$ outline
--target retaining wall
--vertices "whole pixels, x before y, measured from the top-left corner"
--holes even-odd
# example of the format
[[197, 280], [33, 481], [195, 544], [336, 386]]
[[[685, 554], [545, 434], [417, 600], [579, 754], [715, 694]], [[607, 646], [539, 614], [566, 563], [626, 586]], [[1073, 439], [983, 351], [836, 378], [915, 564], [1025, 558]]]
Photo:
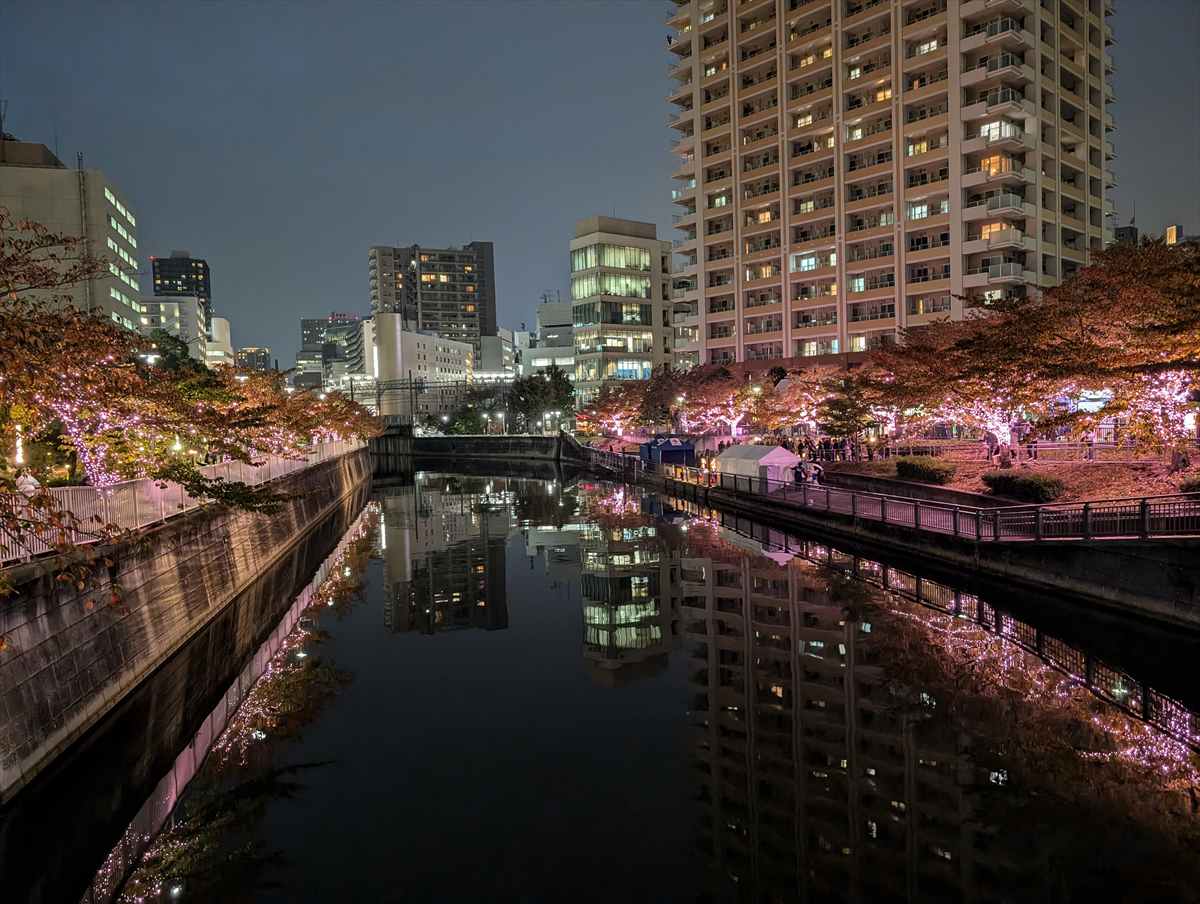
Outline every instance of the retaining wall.
[[[8, 642], [0, 657], [0, 801], [8, 799], [123, 700], [138, 684], [216, 616], [237, 596], [366, 483], [370, 473], [369, 455], [363, 450], [281, 479], [275, 486], [291, 496], [281, 511], [268, 515], [211, 508], [185, 514], [107, 552], [113, 568], [96, 567], [94, 582], [83, 591], [54, 580], [52, 563], [34, 563], [9, 571], [18, 592], [0, 603], [0, 632]], [[120, 587], [118, 605], [107, 602], [116, 584]]]
[[[750, 496], [719, 488], [708, 489], [686, 485], [686, 497], [709, 507], [740, 513], [779, 527], [801, 527], [823, 535], [842, 538], [909, 557], [931, 569], [955, 569], [996, 581], [1019, 581], [1023, 586], [1050, 593], [1066, 594], [1099, 609], [1197, 628], [1200, 622], [1200, 542], [1187, 539], [1088, 541], [973, 542], [945, 535], [831, 513], [817, 513], [766, 497]], [[662, 491], [665, 481], [646, 474], [645, 482]]]

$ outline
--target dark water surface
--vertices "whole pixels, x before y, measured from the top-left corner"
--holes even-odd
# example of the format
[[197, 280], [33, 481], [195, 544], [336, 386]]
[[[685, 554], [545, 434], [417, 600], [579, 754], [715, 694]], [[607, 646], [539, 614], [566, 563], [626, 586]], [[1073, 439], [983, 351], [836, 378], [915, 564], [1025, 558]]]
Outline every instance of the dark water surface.
[[186, 792], [170, 827], [125, 889], [126, 900], [259, 901], [1177, 901], [1197, 898], [1196, 721], [1184, 682], [1139, 652], [1118, 663], [1109, 651], [1167, 649], [1135, 631], [1090, 643], [956, 587], [801, 538], [679, 509], [638, 489], [600, 484], [419, 474], [415, 484], [378, 487], [359, 540]]

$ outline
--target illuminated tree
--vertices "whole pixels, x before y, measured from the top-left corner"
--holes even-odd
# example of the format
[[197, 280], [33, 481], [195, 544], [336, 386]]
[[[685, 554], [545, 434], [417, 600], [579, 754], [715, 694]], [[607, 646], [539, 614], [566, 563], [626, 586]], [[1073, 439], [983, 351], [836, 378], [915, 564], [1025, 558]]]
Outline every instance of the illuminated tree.
[[757, 404], [763, 386], [748, 381], [734, 374], [724, 367], [696, 369], [688, 372], [688, 377], [685, 401], [683, 405], [688, 421], [704, 432], [715, 432], [724, 427], [733, 438], [737, 438], [739, 425], [748, 417]]
[[815, 426], [821, 405], [829, 395], [829, 381], [834, 372], [834, 368], [825, 366], [809, 368], [788, 373], [779, 379], [772, 388], [763, 391], [758, 397], [752, 413], [752, 420], [765, 429], [773, 431], [783, 430], [802, 425]]
[[639, 381], [611, 381], [603, 384], [595, 400], [578, 414], [577, 419], [585, 430], [619, 437], [624, 435], [625, 430], [634, 423], [640, 410], [646, 383]]

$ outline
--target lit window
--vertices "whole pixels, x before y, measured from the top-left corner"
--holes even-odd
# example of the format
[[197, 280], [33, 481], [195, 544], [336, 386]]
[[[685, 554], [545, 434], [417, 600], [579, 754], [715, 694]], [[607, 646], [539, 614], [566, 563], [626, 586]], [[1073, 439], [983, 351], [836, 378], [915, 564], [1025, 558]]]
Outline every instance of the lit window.
[[892, 99], [892, 89], [889, 87], [877, 91], [874, 98], [876, 102], [880, 102]]

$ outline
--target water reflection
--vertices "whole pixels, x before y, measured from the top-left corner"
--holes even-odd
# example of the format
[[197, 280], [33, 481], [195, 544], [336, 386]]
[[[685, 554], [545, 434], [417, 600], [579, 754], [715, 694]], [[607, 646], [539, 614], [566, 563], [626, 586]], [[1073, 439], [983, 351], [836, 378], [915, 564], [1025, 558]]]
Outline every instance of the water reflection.
[[[1198, 725], [1190, 708], [1155, 691], [1128, 663], [1123, 670], [968, 591], [802, 537], [715, 516], [634, 488], [606, 484], [422, 474], [410, 485], [378, 488], [374, 535], [346, 571], [347, 593], [326, 595], [348, 622], [338, 640], [339, 666], [356, 671], [352, 712], [367, 713], [387, 729], [370, 730], [387, 778], [359, 744], [336, 748], [353, 761], [305, 774], [302, 782], [325, 788], [322, 828], [337, 856], [337, 838], [396, 811], [426, 813], [411, 837], [402, 821], [387, 863], [364, 857], [338, 879], [345, 900], [379, 899], [367, 892], [404, 871], [413, 899], [426, 899], [426, 875], [438, 875], [437, 898], [611, 899], [615, 882], [639, 900], [906, 901], [1192, 900], [1200, 875], [1190, 853], [1197, 841]], [[249, 899], [253, 873], [287, 858], [283, 900], [318, 900], [328, 874], [276, 819], [272, 836], [262, 815], [299, 790], [257, 730], [289, 743], [292, 761], [313, 760], [298, 732], [260, 717], [268, 696], [240, 711], [207, 768], [220, 794], [255, 789], [245, 831], [218, 831], [230, 809], [198, 799], [190, 820], [204, 851], [252, 850], [248, 869], [220, 887], [195, 884], [190, 900]], [[580, 835], [611, 818], [613, 835], [587, 836], [593, 851], [626, 843], [622, 874], [563, 887], [552, 865], [575, 863], [581, 838], [540, 835], [537, 822], [557, 819]], [[666, 870], [656, 845], [628, 847], [646, 832], [660, 839], [692, 839], [688, 862]], [[597, 769], [579, 723], [598, 709], [611, 761]], [[317, 693], [311, 706], [271, 706], [271, 712], [304, 714], [298, 726], [330, 717], [342, 698]], [[457, 848], [492, 849], [483, 884], [471, 886]], [[577, 792], [610, 775], [631, 799], [595, 801]], [[490, 749], [462, 770], [444, 773], [453, 752], [483, 743]], [[432, 801], [395, 777], [442, 775]], [[460, 632], [456, 639], [389, 638], [379, 653], [379, 617], [387, 634]], [[642, 749], [651, 732], [672, 739], [648, 763]], [[457, 842], [437, 841], [437, 815], [442, 809]], [[420, 709], [431, 670], [437, 669], [437, 700]], [[503, 791], [529, 813], [506, 811], [491, 796]], [[479, 891], [502, 879], [512, 894]], [[411, 852], [431, 834], [426, 860]], [[293, 672], [301, 640], [284, 661]], [[644, 809], [658, 818], [636, 826]], [[542, 796], [549, 775], [558, 789]]]

